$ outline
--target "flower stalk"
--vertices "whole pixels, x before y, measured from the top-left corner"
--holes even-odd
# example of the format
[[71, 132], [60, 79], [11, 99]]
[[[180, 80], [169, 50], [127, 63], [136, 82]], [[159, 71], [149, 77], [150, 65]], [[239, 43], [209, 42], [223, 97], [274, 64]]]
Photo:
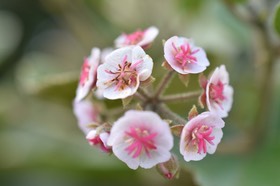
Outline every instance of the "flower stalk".
[[200, 90], [196, 90], [198, 91], [189, 92], [178, 94], [169, 95], [163, 96], [159, 99], [160, 101], [166, 103], [170, 103], [183, 102], [188, 101], [192, 99], [194, 99], [201, 95], [202, 91]]
[[172, 71], [168, 71], [162, 79], [155, 91], [154, 96], [154, 98], [158, 98], [165, 90], [168, 86], [170, 82], [171, 81], [174, 74], [174, 73], [173, 69]]

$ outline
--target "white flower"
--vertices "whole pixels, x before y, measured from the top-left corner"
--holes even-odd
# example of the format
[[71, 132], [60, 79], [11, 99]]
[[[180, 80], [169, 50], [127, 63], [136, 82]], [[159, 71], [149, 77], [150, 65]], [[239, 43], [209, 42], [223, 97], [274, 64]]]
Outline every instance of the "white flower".
[[86, 134], [91, 130], [93, 130], [88, 126], [91, 124], [99, 121], [99, 113], [97, 109], [96, 109], [91, 101], [87, 100], [83, 100], [81, 101], [74, 101], [73, 104], [73, 110], [76, 117], [78, 121], [78, 124], [81, 130]]
[[202, 48], [195, 46], [192, 40], [182, 37], [173, 36], [166, 41], [164, 45], [164, 56], [169, 65], [176, 71], [181, 74], [194, 74], [199, 73], [205, 70], [206, 68], [210, 64], [206, 56], [205, 52]]
[[86, 97], [89, 93], [96, 85], [97, 68], [100, 62], [100, 49], [96, 48], [93, 48], [89, 57], [85, 58], [81, 71], [79, 84], [76, 92], [76, 96], [75, 100], [78, 101], [80, 101]]
[[206, 103], [209, 110], [209, 111], [214, 112], [223, 118], [228, 116], [228, 112], [231, 110], [233, 99], [233, 89], [229, 84], [229, 75], [224, 65], [221, 66], [216, 68], [207, 84], [206, 89]]
[[171, 133], [170, 129], [167, 123], [160, 118], [156, 113], [149, 111], [131, 111], [126, 111], [125, 115], [115, 122], [111, 130], [110, 136], [108, 140], [108, 145], [112, 147], [113, 152], [117, 157], [128, 165], [132, 169], [137, 169], [139, 166], [143, 168], [150, 168], [156, 165], [156, 164], [168, 161], [171, 157], [170, 151], [173, 146], [173, 137]]
[[152, 72], [153, 64], [152, 60], [144, 51], [140, 46], [130, 46], [128, 47], [121, 48], [112, 52], [106, 57], [105, 62], [98, 67], [97, 72], [97, 86], [103, 93], [103, 97], [110, 99], [120, 99], [125, 98], [134, 94], [137, 90], [141, 81], [144, 81], [149, 78]]
[[224, 121], [217, 115], [213, 113], [209, 112], [204, 112], [191, 119], [184, 127], [181, 134], [180, 143], [180, 152], [184, 157], [187, 162], [192, 160], [197, 161], [203, 159], [206, 155], [207, 152], [213, 154], [216, 150], [217, 146], [220, 142], [223, 135], [222, 129], [224, 126]]
[[159, 31], [156, 27], [152, 26], [143, 31], [139, 30], [130, 34], [123, 34], [118, 37], [115, 41], [116, 48], [119, 48], [131, 45], [138, 45], [145, 49], [146, 48], [151, 44], [156, 37], [158, 35]]

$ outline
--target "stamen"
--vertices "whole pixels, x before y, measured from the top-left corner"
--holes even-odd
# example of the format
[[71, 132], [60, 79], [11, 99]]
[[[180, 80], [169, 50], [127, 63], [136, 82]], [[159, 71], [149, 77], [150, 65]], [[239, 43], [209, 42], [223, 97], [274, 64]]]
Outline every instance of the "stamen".
[[222, 102], [227, 98], [224, 95], [224, 84], [220, 81], [219, 80], [217, 84], [210, 84], [210, 90], [209, 95], [210, 93], [210, 98], [216, 102], [221, 108], [222, 109], [223, 109], [222, 104]]
[[130, 45], [136, 44], [137, 43], [141, 40], [143, 39], [145, 32], [146, 31], [143, 31], [139, 30], [135, 32], [130, 34], [125, 34], [125, 44]]
[[129, 141], [125, 141], [129, 143], [129, 146], [125, 148], [129, 155], [132, 155], [132, 158], [136, 158], [140, 156], [144, 151], [149, 158], [150, 156], [150, 151], [157, 149], [154, 143], [154, 139], [157, 135], [157, 133], [151, 133], [144, 129], [145, 130], [138, 128], [131, 128], [129, 132], [126, 132], [127, 138], [128, 136]]
[[209, 144], [214, 145], [213, 140], [216, 138], [213, 136], [209, 136], [211, 135], [213, 130], [212, 127], [207, 126], [205, 125], [201, 125], [201, 126], [194, 128], [191, 134], [191, 139], [188, 140], [188, 138], [184, 139], [187, 141], [186, 146], [186, 150], [193, 151], [198, 153], [201, 154], [202, 152], [205, 153], [207, 152], [207, 147], [206, 143], [208, 142]]
[[[112, 83], [114, 83], [116, 87], [115, 90], [116, 91], [125, 89], [127, 86], [135, 86], [137, 82], [137, 73], [136, 68], [139, 64], [143, 62], [143, 60], [136, 61], [133, 65], [129, 62], [127, 60], [127, 55], [125, 55], [123, 59], [121, 64], [118, 64], [118, 69], [115, 71], [114, 72], [110, 70], [105, 70], [105, 72], [116, 76], [111, 80], [108, 82], [113, 82], [109, 84], [112, 85]], [[109, 83], [107, 82], [106, 82], [107, 86]]]
[[178, 47], [177, 48], [173, 42], [172, 41], [172, 46], [175, 51], [175, 55], [174, 55], [176, 60], [180, 63], [183, 69], [185, 69], [187, 68], [186, 65], [191, 63], [195, 63], [197, 62], [197, 58], [194, 55], [200, 50], [198, 49], [197, 49], [193, 51], [192, 52], [191, 47], [189, 43], [185, 43], [181, 45]]

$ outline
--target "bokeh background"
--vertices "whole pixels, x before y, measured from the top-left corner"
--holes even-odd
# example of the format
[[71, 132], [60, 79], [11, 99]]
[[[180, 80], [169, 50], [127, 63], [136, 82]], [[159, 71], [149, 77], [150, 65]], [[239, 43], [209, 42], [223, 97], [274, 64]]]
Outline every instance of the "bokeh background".
[[[104, 185], [150, 185], [247, 186], [280, 185], [280, 109], [279, 40], [272, 27], [274, 13], [277, 0], [120, 0], [79, 0], [75, 1], [59, 0], [0, 0], [0, 185], [23, 186], [39, 185], [44, 186]], [[146, 52], [155, 60], [155, 69], [159, 69], [163, 60], [162, 40], [175, 35], [193, 38], [196, 44], [205, 48], [211, 63], [205, 74], [209, 74], [217, 65], [225, 64], [230, 74], [230, 81], [235, 90], [233, 108], [226, 122], [223, 140], [215, 155], [209, 155], [203, 161], [188, 163], [181, 161], [182, 169], [179, 179], [169, 181], [160, 176], [155, 169], [146, 170], [140, 169], [133, 171], [113, 156], [108, 156], [89, 146], [78, 127], [72, 111], [72, 104], [83, 58], [89, 54], [92, 47], [103, 48], [113, 46], [114, 39], [123, 32], [129, 33], [139, 29], [147, 28], [152, 25], [158, 27], [160, 32], [152, 47]], [[183, 116], [193, 103], [186, 103], [182, 105], [169, 105]], [[198, 87], [197, 76], [191, 76], [191, 87]], [[175, 83], [169, 89], [179, 89], [183, 84]], [[155, 70], [155, 78], [162, 77], [162, 71]]]

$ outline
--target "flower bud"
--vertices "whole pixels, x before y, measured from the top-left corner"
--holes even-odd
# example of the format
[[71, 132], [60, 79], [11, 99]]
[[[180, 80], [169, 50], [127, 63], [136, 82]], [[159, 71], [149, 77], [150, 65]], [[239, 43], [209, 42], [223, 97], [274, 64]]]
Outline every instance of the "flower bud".
[[175, 177], [176, 179], [179, 175], [180, 168], [179, 163], [177, 158], [173, 153], [171, 157], [167, 162], [157, 164], [157, 166], [156, 167], [158, 172], [165, 178], [170, 180], [174, 178]]

